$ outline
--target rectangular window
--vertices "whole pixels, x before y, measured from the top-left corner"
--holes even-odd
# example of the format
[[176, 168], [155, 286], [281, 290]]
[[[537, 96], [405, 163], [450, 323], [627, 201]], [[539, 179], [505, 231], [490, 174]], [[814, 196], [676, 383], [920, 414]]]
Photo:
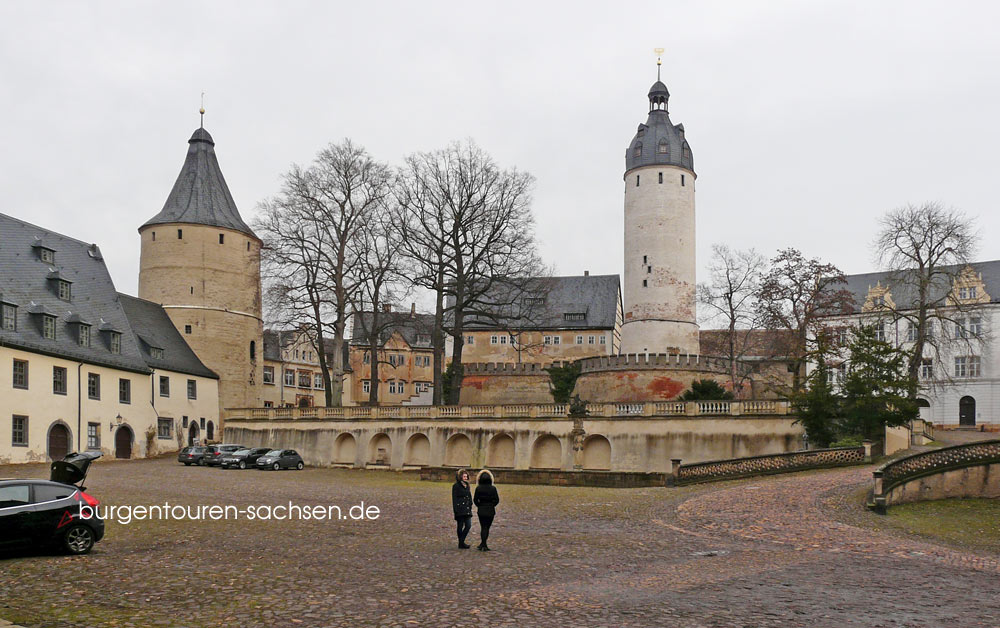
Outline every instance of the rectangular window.
[[184, 328], [184, 333], [187, 334], [191, 334], [192, 332], [192, 326], [190, 325], [185, 325]]
[[71, 283], [64, 281], [57, 281], [58, 298], [65, 301], [71, 301]]
[[284, 383], [286, 386], [295, 387], [295, 370], [284, 370]]
[[978, 356], [968, 356], [968, 365], [969, 377], [981, 377], [981, 358]]
[[397, 390], [398, 394], [405, 395], [406, 382], [398, 382], [397, 386]]
[[2, 329], [10, 331], [16, 331], [16, 307], [9, 304], [2, 304]]
[[95, 373], [88, 373], [88, 398], [94, 400], [98, 400], [101, 398], [100, 389], [100, 375]]
[[886, 342], [886, 331], [884, 322], [880, 322], [875, 324], [874, 328], [875, 334], [875, 339], [878, 341]]
[[54, 251], [40, 247], [39, 252], [41, 261], [51, 264], [54, 263]]
[[588, 338], [588, 345], [594, 345], [595, 343], [596, 337], [593, 335], [589, 335]]
[[366, 380], [362, 382], [362, 384], [363, 392], [367, 394], [370, 393], [371, 386], [370, 385], [370, 381]]
[[909, 321], [907, 328], [907, 342], [915, 342], [917, 338], [917, 326], [913, 323]]
[[298, 371], [298, 387], [303, 388], [310, 388], [312, 381], [311, 372], [307, 371]]
[[643, 281], [642, 279], [642, 286], [644, 287], [648, 287], [648, 282], [645, 278]]
[[314, 374], [314, 388], [322, 390], [324, 387], [323, 377], [321, 373]]
[[564, 313], [564, 320], [569, 321], [586, 321], [586, 313]]
[[842, 384], [846, 377], [846, 364], [842, 363], [836, 367], [836, 381], [838, 384]]
[[21, 415], [13, 415], [12, 420], [12, 446], [28, 446], [28, 417]]
[[649, 256], [645, 255], [643, 257], [643, 263], [644, 265], [648, 263], [648, 257]]
[[685, 186], [685, 176], [683, 173], [681, 176], [681, 185], [684, 186]]
[[121, 354], [121, 333], [112, 331], [109, 335], [110, 349], [111, 353], [116, 354]]
[[224, 234], [219, 234], [219, 244], [224, 244]]
[[581, 345], [584, 343], [584, 337], [581, 335], [577, 335], [576, 338], [576, 344]]
[[162, 359], [164, 355], [164, 352], [162, 348], [151, 347], [150, 352], [151, 358], [156, 359]]
[[157, 434], [159, 439], [167, 440], [172, 439], [172, 433], [173, 421], [169, 418], [158, 418], [157, 425]]
[[955, 371], [955, 377], [968, 377], [967, 361], [967, 357], [954, 357]]
[[99, 450], [101, 445], [100, 442], [100, 423], [87, 423], [87, 448], [91, 450]]
[[89, 347], [91, 343], [91, 327], [88, 325], [80, 324], [78, 332], [78, 338], [80, 346]]
[[63, 367], [53, 367], [53, 393], [63, 395], [67, 394], [67, 369]]
[[599, 344], [604, 345], [606, 345], [606, 336], [604, 335], [600, 335], [599, 338]]
[[933, 358], [923, 358], [921, 361], [920, 374], [921, 379], [933, 379]]
[[972, 337], [979, 337], [982, 332], [982, 319], [979, 317], [973, 317], [969, 319], [968, 334]]
[[273, 406], [273, 402], [269, 401], [265, 401], [264, 403], [263, 401], [263, 407], [268, 408], [272, 408]]
[[189, 421], [188, 416], [184, 415], [183, 417], [182, 415], [182, 428], [187, 429]]
[[182, 239], [183, 234], [182, 229], [177, 229], [177, 237], [178, 239]]
[[128, 379], [120, 378], [119, 383], [119, 402], [123, 404], [130, 404], [131, 398], [131, 381]]
[[640, 175], [636, 175], [636, 187], [638, 187], [640, 183]]
[[200, 429], [204, 430], [205, 428], [206, 422], [204, 417], [200, 417], [199, 419]]
[[496, 335], [491, 335], [490, 340], [490, 345], [494, 345], [498, 344], [498, 336]]
[[12, 386], [15, 388], [24, 389], [28, 389], [28, 361], [13, 359], [13, 377]]
[[268, 384], [274, 384], [274, 367], [270, 366], [263, 366], [263, 383]]
[[159, 376], [159, 396], [164, 397], [170, 397], [170, 383], [169, 376]]
[[466, 336], [465, 344], [469, 345], [473, 345], [475, 344], [475, 340], [474, 336]]
[[506, 335], [501, 335], [499, 339], [501, 345], [505, 345], [508, 344], [508, 336]]
[[555, 345], [560, 345], [561, 343], [561, 336], [556, 335], [552, 337], [552, 344]]
[[197, 381], [192, 379], [187, 379], [187, 398], [192, 400], [197, 399]]
[[551, 345], [552, 343], [552, 337], [550, 336], [543, 336], [543, 341], [545, 345]]
[[45, 339], [55, 339], [56, 335], [56, 321], [55, 317], [47, 315], [42, 315], [42, 334]]
[[658, 183], [661, 184], [663, 183], [663, 174], [664, 173], [660, 172], [658, 174]]

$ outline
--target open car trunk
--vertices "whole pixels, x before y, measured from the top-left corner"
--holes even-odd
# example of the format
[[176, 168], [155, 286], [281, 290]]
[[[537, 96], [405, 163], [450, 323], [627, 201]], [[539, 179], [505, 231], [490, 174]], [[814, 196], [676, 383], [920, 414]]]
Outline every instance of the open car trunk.
[[82, 483], [86, 476], [92, 462], [103, 455], [100, 452], [89, 451], [78, 453], [69, 453], [62, 460], [53, 462], [51, 466], [50, 480], [52, 481], [70, 485], [78, 485]]

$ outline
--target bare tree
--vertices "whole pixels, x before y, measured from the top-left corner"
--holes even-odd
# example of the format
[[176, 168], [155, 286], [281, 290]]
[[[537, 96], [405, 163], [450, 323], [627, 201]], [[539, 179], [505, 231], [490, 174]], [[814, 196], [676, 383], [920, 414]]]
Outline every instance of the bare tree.
[[447, 403], [458, 404], [461, 387], [465, 320], [467, 316], [495, 311], [497, 286], [505, 285], [504, 295], [517, 295], [518, 286], [541, 267], [533, 239], [533, 217], [530, 211], [532, 176], [514, 169], [501, 170], [487, 153], [470, 140], [430, 153], [422, 153], [409, 157], [401, 179], [400, 203], [405, 211], [406, 250], [417, 269], [416, 280], [436, 293], [434, 345], [435, 349], [435, 402], [440, 400], [437, 371], [443, 364], [444, 331], [452, 336], [452, 375]]
[[733, 393], [740, 397], [744, 381], [749, 375], [748, 371], [739, 369], [739, 362], [746, 354], [752, 343], [753, 332], [761, 326], [761, 310], [757, 306], [765, 264], [765, 258], [752, 249], [743, 251], [730, 249], [727, 245], [712, 245], [712, 260], [709, 266], [709, 281], [696, 286], [698, 299], [708, 310], [707, 317], [711, 320], [719, 320], [726, 326], [726, 356], [730, 365], [730, 377]]
[[[960, 211], [944, 207], [938, 203], [925, 203], [920, 205], [907, 205], [890, 211], [880, 220], [881, 228], [874, 242], [876, 262], [889, 273], [886, 284], [894, 298], [881, 300], [880, 308], [898, 321], [906, 321], [908, 341], [913, 343], [908, 353], [907, 373], [913, 382], [917, 381], [925, 354], [930, 349], [940, 362], [941, 351], [958, 343], [982, 342], [986, 333], [980, 325], [967, 325], [965, 313], [983, 297], [974, 293], [959, 294], [959, 284], [976, 248], [978, 239], [973, 220]], [[910, 396], [918, 394], [915, 388]], [[954, 328], [958, 333], [948, 333]]]
[[[285, 176], [281, 194], [261, 203], [261, 215], [256, 224], [265, 242], [264, 256], [270, 311], [280, 312], [276, 319], [286, 322], [297, 321], [306, 323], [319, 356], [328, 406], [341, 405], [343, 389], [343, 346], [350, 305], [360, 282], [354, 257], [355, 241], [368, 214], [385, 201], [390, 191], [390, 172], [387, 166], [374, 160], [364, 149], [346, 139], [322, 150], [307, 169], [294, 164]], [[331, 338], [333, 365], [327, 359], [326, 338]]]
[[816, 338], [821, 327], [820, 318], [850, 313], [853, 309], [854, 297], [846, 288], [846, 277], [836, 266], [814, 259], [806, 259], [798, 250], [790, 248], [782, 250], [771, 260], [769, 269], [762, 279], [758, 301], [759, 314], [766, 328], [789, 330], [795, 334], [796, 340], [789, 356], [793, 373], [792, 392], [798, 392], [802, 384], [802, 371], [809, 354], [811, 340]]

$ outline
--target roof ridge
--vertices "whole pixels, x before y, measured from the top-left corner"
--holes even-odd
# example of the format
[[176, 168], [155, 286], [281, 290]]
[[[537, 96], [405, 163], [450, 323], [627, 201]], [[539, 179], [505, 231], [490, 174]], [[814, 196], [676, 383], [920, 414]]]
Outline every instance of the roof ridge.
[[62, 233], [18, 218], [11, 215], [0, 212], [0, 217], [6, 218], [23, 225], [43, 231], [49, 234], [55, 235], [70, 241], [89, 247], [97, 243], [83, 241]]

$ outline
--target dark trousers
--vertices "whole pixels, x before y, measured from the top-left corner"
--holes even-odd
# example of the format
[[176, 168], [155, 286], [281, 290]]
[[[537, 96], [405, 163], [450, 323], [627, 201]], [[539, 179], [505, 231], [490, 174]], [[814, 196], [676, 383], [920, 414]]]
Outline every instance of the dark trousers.
[[486, 546], [489, 535], [490, 529], [494, 519], [494, 515], [486, 515], [480, 514], [478, 515], [481, 531], [481, 545]]
[[471, 528], [472, 517], [471, 516], [456, 517], [457, 525], [457, 533], [459, 544], [464, 544], [467, 536]]

